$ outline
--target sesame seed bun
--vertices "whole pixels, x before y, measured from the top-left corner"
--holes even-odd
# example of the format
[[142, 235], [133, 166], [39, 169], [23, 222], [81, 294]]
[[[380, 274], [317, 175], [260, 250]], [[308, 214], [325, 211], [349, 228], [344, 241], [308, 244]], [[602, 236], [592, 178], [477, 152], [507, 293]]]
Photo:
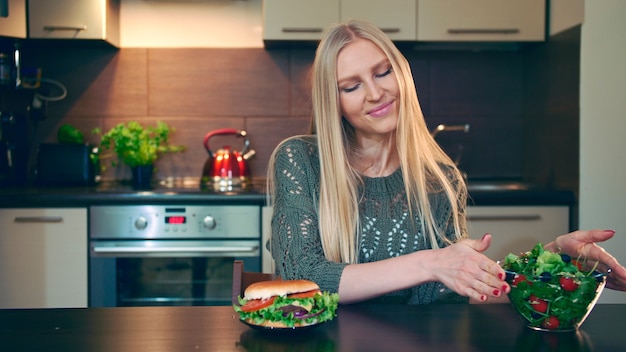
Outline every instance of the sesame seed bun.
[[252, 299], [266, 299], [275, 296], [284, 296], [288, 294], [305, 292], [319, 289], [319, 286], [315, 282], [307, 280], [273, 280], [271, 281], [263, 281], [254, 283], [247, 287], [244, 292], [244, 298], [249, 300]]

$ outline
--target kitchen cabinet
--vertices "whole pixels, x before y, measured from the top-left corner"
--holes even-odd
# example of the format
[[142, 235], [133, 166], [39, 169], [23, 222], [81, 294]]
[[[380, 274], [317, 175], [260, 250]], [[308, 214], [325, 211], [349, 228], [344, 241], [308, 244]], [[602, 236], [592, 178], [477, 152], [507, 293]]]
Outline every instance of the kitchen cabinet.
[[87, 208], [26, 208], [24, 209], [0, 209], [0, 293], [0, 308], [42, 308], [87, 307], [88, 268], [87, 259]]
[[486, 233], [490, 233], [493, 237], [491, 247], [484, 253], [489, 257], [495, 260], [499, 260], [510, 253], [520, 253], [529, 250], [538, 242], [547, 243], [553, 240], [556, 236], [570, 232], [569, 225], [569, 206], [469, 206], [467, 210], [468, 216], [468, 229], [471, 238], [477, 239]]
[[482, 42], [545, 41], [546, 15], [546, 0], [507, 1], [493, 0], [382, 0], [364, 2], [359, 0], [323, 0], [314, 2], [301, 0], [263, 0], [264, 40], [319, 40], [325, 28], [339, 21], [351, 18], [368, 20], [382, 29], [394, 40], [405, 41], [431, 41], [456, 42], [477, 41]]
[[322, 0], [318, 1], [286, 0], [263, 0], [264, 24], [264, 40], [319, 40], [324, 30], [329, 26], [340, 21], [352, 18], [368, 20], [383, 30], [394, 40], [416, 40], [416, 0], [377, 0], [364, 2], [360, 0]]
[[541, 41], [545, 40], [546, 4], [544, 0], [505, 1], [499, 0], [418, 0], [417, 23], [417, 41], [451, 41], [455, 42], [476, 41], [494, 42], [521, 41]]
[[549, 21], [549, 35], [552, 36], [574, 27], [582, 24], [584, 20], [584, 0], [550, 0]]
[[340, 20], [355, 19], [361, 19], [369, 21], [381, 29], [393, 40], [405, 40], [407, 41], [416, 39], [416, 12], [417, 0], [378, 0], [365, 2], [361, 0], [341, 0], [340, 15]]
[[[16, 38], [26, 38], [27, 34], [26, 15], [26, 0], [4, 0], [6, 3], [0, 5], [0, 36]], [[0, 3], [4, 1], [0, 0]], [[1, 6], [5, 5], [5, 7]]]
[[28, 20], [29, 38], [50, 39], [79, 39], [103, 40], [117, 47], [120, 45], [120, 27], [119, 22], [120, 0], [58, 0], [54, 1], [44, 0], [29, 0], [28, 13]]
[[261, 243], [262, 251], [262, 272], [267, 273], [273, 273], [274, 263], [272, 256], [266, 245], [270, 238], [271, 234], [271, 222], [273, 210], [272, 206], [263, 206], [262, 209], [262, 239]]
[[330, 25], [339, 21], [339, 16], [340, 0], [319, 0], [315, 1], [301, 0], [263, 0], [263, 36], [264, 40], [319, 40], [324, 29]]

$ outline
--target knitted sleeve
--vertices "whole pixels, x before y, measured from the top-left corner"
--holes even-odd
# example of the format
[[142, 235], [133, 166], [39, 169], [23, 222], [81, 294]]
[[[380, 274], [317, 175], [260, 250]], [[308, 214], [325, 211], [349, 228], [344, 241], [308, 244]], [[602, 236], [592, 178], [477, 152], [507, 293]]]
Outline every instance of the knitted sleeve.
[[317, 207], [319, 196], [319, 160], [317, 148], [314, 139], [306, 140], [302, 137], [286, 140], [277, 147], [274, 169], [276, 182], [275, 187], [272, 223], [272, 234], [270, 242], [270, 249], [276, 264], [277, 274], [284, 279], [306, 279], [316, 282], [323, 291], [338, 292], [339, 283], [342, 272], [346, 264], [331, 262], [324, 255], [319, 233]]

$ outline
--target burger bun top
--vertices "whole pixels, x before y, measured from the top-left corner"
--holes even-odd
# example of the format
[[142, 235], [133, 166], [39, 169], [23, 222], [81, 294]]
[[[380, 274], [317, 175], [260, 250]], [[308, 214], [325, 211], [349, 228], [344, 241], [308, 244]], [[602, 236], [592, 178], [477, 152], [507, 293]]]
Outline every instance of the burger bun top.
[[307, 280], [273, 280], [269, 281], [262, 281], [251, 284], [244, 290], [244, 298], [248, 300], [253, 299], [266, 299], [275, 296], [284, 296], [289, 294], [305, 292], [319, 289], [319, 286], [315, 282]]

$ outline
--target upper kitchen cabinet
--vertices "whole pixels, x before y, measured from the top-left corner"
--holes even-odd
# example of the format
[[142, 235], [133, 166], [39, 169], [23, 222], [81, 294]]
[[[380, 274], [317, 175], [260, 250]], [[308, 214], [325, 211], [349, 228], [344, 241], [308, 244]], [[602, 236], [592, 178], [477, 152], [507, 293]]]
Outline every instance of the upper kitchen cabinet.
[[417, 4], [416, 0], [383, 0], [369, 1], [365, 2], [361, 0], [341, 0], [340, 15], [341, 20], [354, 19], [361, 19], [369, 21], [385, 32], [392, 40], [413, 41], [416, 39], [416, 8]]
[[560, 33], [574, 27], [582, 24], [584, 20], [584, 0], [550, 0], [549, 7], [549, 35], [552, 36]]
[[323, 31], [331, 25], [343, 20], [352, 18], [368, 20], [383, 30], [394, 40], [416, 40], [415, 22], [416, 18], [416, 0], [377, 0], [365, 2], [361, 0], [320, 0], [316, 1], [302, 0], [263, 0], [264, 40], [311, 40], [316, 41], [320, 39]]
[[27, 33], [26, 18], [26, 0], [0, 0], [0, 36], [16, 38], [26, 38]]
[[314, 1], [306, 0], [263, 0], [263, 36], [264, 40], [319, 40], [324, 29], [331, 24], [338, 22], [339, 16], [340, 0], [318, 0]]
[[120, 0], [29, 0], [28, 13], [29, 25], [28, 23], [29, 38], [50, 39], [103, 40], [118, 48], [120, 44], [120, 27], [119, 22]]
[[505, 1], [501, 0], [418, 0], [417, 21], [417, 41], [430, 41], [463, 42], [471, 41], [500, 42], [545, 41], [546, 6], [546, 0]]

